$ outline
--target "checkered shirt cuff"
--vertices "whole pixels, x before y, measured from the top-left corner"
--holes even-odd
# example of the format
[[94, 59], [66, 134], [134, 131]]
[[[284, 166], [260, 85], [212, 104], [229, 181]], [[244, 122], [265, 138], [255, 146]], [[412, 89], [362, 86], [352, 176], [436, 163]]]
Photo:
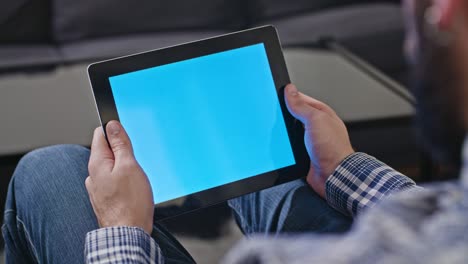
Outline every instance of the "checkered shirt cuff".
[[364, 153], [354, 153], [346, 158], [329, 178], [326, 183], [326, 196], [328, 204], [337, 210], [347, 215], [355, 216], [365, 209], [373, 206], [380, 200], [391, 193], [396, 191], [400, 191], [414, 188], [416, 185], [414, 181], [374, 158]]
[[94, 264], [95, 263], [112, 263], [117, 264], [121, 263], [144, 264], [142, 263], [159, 264], [164, 263], [160, 249], [154, 240], [143, 229], [135, 227], [128, 227], [120, 226], [118, 227], [111, 227], [98, 229], [87, 233], [86, 237], [85, 254], [86, 263]]

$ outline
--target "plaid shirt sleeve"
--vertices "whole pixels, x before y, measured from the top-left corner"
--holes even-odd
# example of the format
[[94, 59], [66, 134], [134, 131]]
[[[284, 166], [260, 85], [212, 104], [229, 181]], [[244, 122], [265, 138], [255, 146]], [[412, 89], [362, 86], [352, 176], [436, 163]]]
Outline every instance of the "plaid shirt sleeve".
[[159, 247], [149, 234], [140, 228], [119, 226], [120, 227], [111, 227], [98, 229], [87, 233], [86, 239], [85, 252], [86, 263], [92, 264], [99, 263], [112, 263], [117, 264], [122, 263], [143, 264], [162, 264], [164, 261]]
[[329, 178], [326, 183], [326, 198], [330, 206], [347, 215], [355, 216], [365, 209], [373, 206], [381, 199], [393, 192], [417, 188], [415, 182], [409, 178], [399, 173], [390, 167], [374, 158], [364, 153], [354, 153], [346, 158]]

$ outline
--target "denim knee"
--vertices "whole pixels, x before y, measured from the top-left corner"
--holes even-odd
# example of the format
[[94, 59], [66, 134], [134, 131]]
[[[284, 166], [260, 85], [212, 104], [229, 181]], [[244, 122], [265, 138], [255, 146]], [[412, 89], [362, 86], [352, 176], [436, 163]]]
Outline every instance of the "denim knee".
[[38, 149], [26, 154], [20, 161], [14, 173], [12, 180], [10, 184], [9, 193], [14, 192], [15, 203], [32, 201], [36, 203], [44, 200], [44, 196], [51, 197], [65, 192], [76, 185], [82, 183], [84, 186], [84, 181], [87, 176], [87, 165], [89, 157], [89, 150], [84, 147], [76, 145], [58, 145]]
[[89, 150], [81, 146], [69, 145], [60, 145], [40, 149], [30, 152], [21, 159], [15, 171], [9, 186], [5, 211], [4, 225], [2, 230], [7, 246], [6, 254], [16, 263], [41, 262], [52, 257], [51, 241], [58, 237], [69, 236], [76, 238], [80, 245], [84, 245], [83, 238], [87, 231], [94, 229], [98, 226], [94, 216], [84, 182], [88, 174], [87, 166], [89, 158]]

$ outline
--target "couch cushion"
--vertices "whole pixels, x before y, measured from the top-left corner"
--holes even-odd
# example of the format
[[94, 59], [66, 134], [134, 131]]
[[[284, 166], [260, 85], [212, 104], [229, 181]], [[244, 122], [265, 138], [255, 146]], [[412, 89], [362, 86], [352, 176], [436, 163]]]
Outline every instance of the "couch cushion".
[[293, 17], [264, 22], [275, 25], [278, 30], [282, 44], [286, 46], [306, 46], [315, 42], [322, 37], [332, 37], [336, 39], [352, 50], [356, 54], [383, 70], [393, 70], [401, 67], [404, 63], [402, 48], [404, 29], [400, 6], [393, 4], [366, 4], [343, 8], [337, 8], [318, 13], [311, 13]]
[[13, 71], [21, 69], [32, 68], [36, 68], [46, 66], [52, 66], [57, 64], [61, 62], [61, 58], [56, 48], [52, 46], [46, 45], [16, 45], [12, 46], [6, 45], [0, 45], [0, 72]]
[[286, 1], [282, 0], [249, 0], [250, 18], [254, 23], [267, 19], [278, 18], [300, 14], [308, 12], [321, 11], [327, 8], [343, 6], [347, 6], [351, 4], [356, 4], [368, 2], [375, 2], [375, 0], [290, 0]]
[[50, 40], [50, 15], [49, 0], [15, 0], [13, 1], [4, 1], [1, 6], [0, 11], [0, 44], [15, 43], [43, 43]]
[[106, 59], [160, 48], [192, 41], [214, 36], [226, 33], [221, 31], [192, 31], [188, 32], [158, 33], [149, 34], [131, 35], [120, 37], [112, 37], [96, 39], [65, 44], [60, 47], [60, 52], [65, 62], [88, 61]]
[[94, 38], [127, 34], [132, 33], [138, 33], [192, 29], [225, 29], [232, 30], [239, 29], [246, 24], [242, 15], [242, 1], [206, 0], [202, 2], [190, 0], [142, 0], [138, 1], [130, 0], [83, 0], [79, 1], [73, 0], [53, 0], [54, 17], [53, 26], [54, 30], [53, 35], [54, 39], [60, 42], [67, 42], [90, 38]]

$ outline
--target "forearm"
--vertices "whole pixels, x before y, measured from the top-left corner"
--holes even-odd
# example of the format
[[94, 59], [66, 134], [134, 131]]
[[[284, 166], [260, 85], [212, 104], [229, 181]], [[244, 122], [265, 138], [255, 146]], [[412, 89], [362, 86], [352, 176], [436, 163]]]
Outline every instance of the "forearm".
[[158, 264], [165, 263], [159, 247], [151, 236], [142, 229], [134, 227], [122, 227], [117, 227], [103, 228], [88, 232], [86, 237], [85, 254], [86, 263], [94, 264], [95, 263], [116, 263], [151, 264]]
[[329, 178], [326, 183], [326, 197], [327, 201], [332, 207], [345, 214], [355, 216], [365, 209], [371, 207], [390, 194], [399, 191], [407, 190], [415, 188], [419, 188], [414, 181], [374, 158], [364, 153], [354, 153], [348, 157], [343, 161]]

